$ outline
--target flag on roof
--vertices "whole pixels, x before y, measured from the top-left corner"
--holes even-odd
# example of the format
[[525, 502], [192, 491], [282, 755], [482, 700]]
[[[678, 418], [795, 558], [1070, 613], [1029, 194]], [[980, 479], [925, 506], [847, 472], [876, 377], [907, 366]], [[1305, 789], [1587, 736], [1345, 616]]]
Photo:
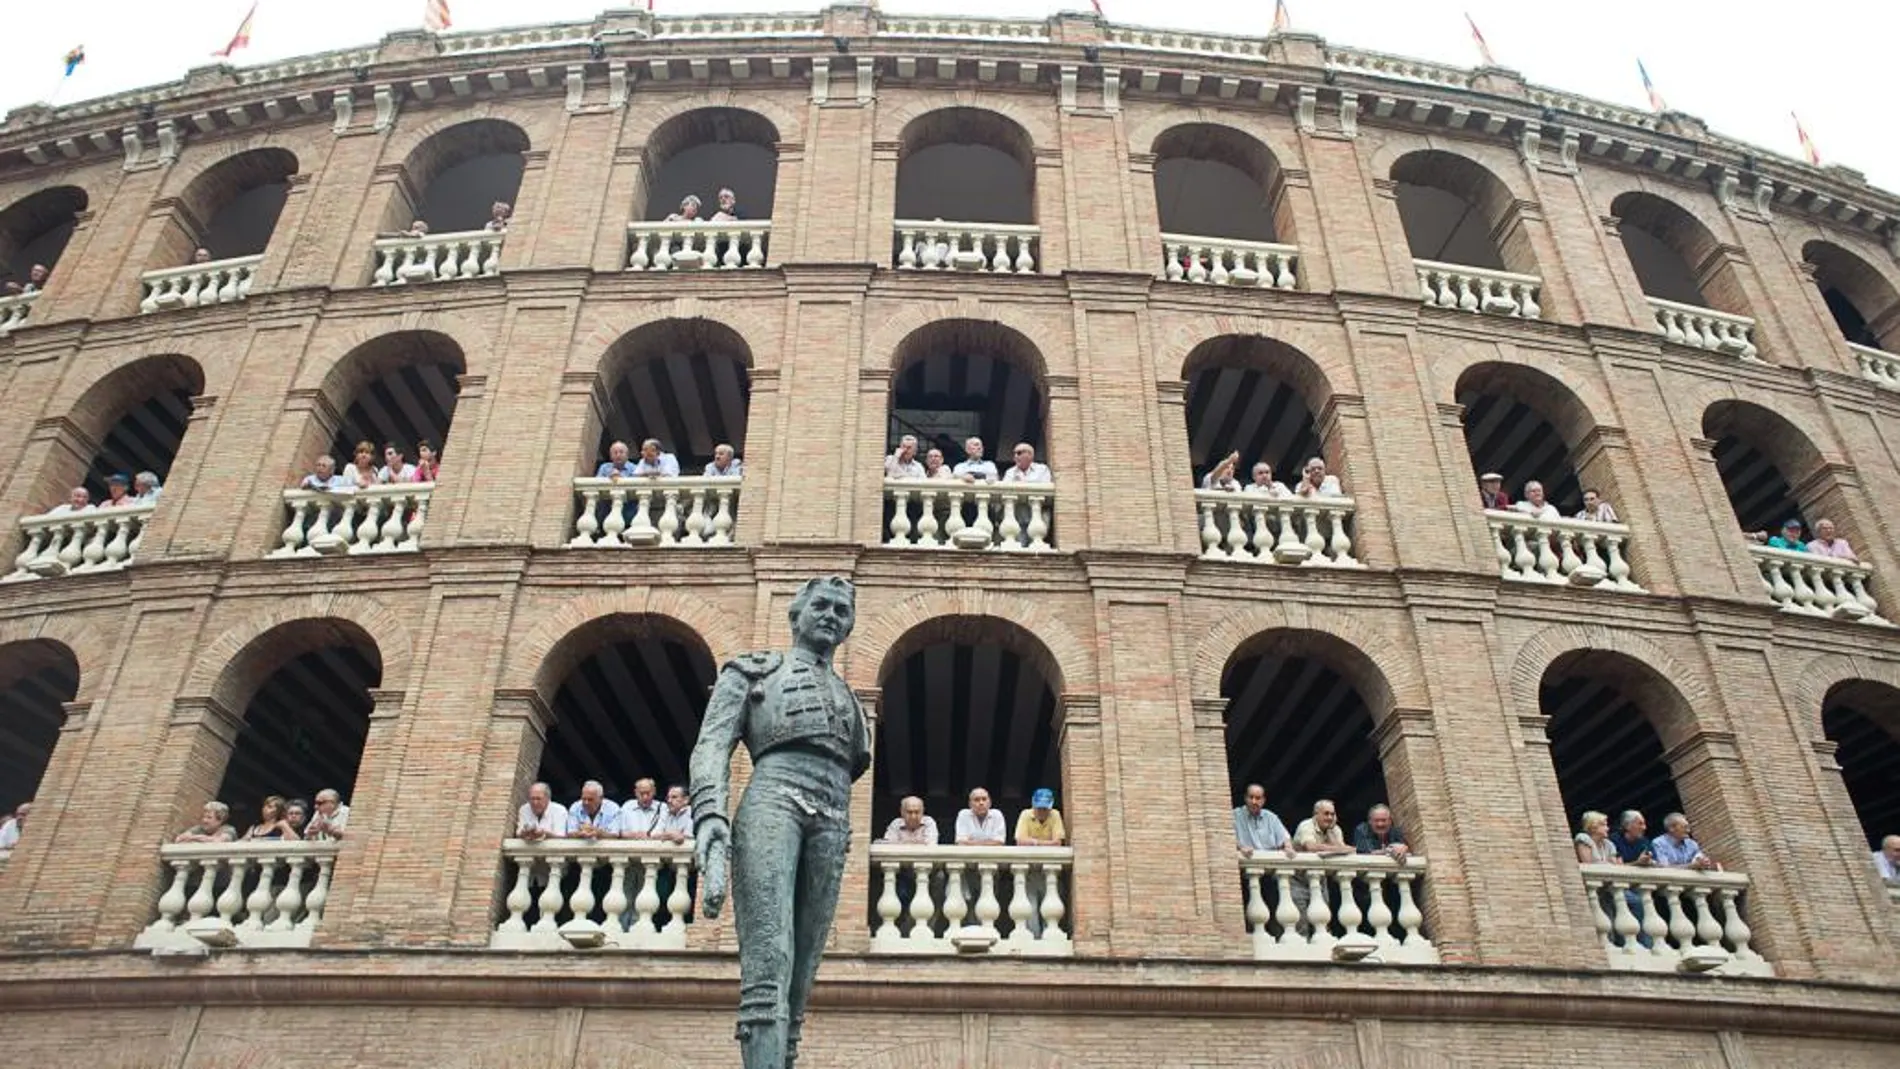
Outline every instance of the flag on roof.
[[425, 10], [423, 20], [424, 28], [431, 32], [442, 32], [451, 28], [452, 22], [448, 0], [425, 0]]
[[228, 58], [238, 49], [249, 45], [250, 41], [250, 35], [258, 4], [254, 2], [235, 33], [227, 45], [221, 50], [212, 53], [213, 57]]
[[1284, 0], [1276, 0], [1272, 24], [1272, 31], [1277, 33], [1291, 31], [1291, 26], [1290, 16]]
[[1811, 165], [1820, 166], [1822, 161], [1817, 149], [1796, 114], [1791, 112], [1791, 117], [1794, 123], [1801, 146], [1808, 161]]
[[1651, 110], [1661, 113], [1668, 110], [1667, 104], [1656, 89], [1642, 61], [1638, 59], [1638, 66], [1642, 81], [1648, 97]]
[[63, 61], [65, 67], [64, 74], [69, 77], [79, 65], [86, 60], [84, 45], [73, 48], [66, 54]]
[[1470, 15], [1466, 13], [1466, 19], [1473, 39], [1480, 53], [1484, 67], [1497, 66], [1496, 61], [1486, 41], [1481, 32]]

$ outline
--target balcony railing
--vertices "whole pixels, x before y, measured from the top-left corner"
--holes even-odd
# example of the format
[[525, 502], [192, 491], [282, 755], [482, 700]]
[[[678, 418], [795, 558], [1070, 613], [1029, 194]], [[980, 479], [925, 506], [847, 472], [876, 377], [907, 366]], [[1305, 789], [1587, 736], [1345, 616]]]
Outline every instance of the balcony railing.
[[909, 220], [896, 220], [895, 263], [900, 270], [951, 270], [964, 272], [1034, 274], [1038, 272], [1040, 230], [1037, 226], [1023, 225]]
[[1226, 491], [1197, 490], [1195, 495], [1200, 517], [1200, 534], [1204, 559], [1316, 566], [1359, 567], [1348, 530], [1356, 507], [1351, 498], [1273, 498], [1266, 495]]
[[0, 337], [4, 337], [26, 322], [32, 306], [38, 299], [39, 291], [7, 297], [0, 297]]
[[1653, 297], [1646, 297], [1658, 330], [1671, 342], [1751, 360], [1757, 357], [1758, 351], [1751, 338], [1756, 323], [1752, 318], [1720, 312], [1707, 308], [1673, 302]]
[[1207, 283], [1214, 285], [1289, 290], [1297, 289], [1296, 271], [1298, 252], [1296, 246], [1200, 236], [1162, 233], [1165, 279], [1176, 282]]
[[736, 477], [674, 477], [621, 479], [575, 478], [574, 489], [580, 502], [569, 547], [682, 546], [730, 546], [742, 478]]
[[1052, 527], [1055, 486], [1048, 483], [965, 483], [958, 480], [886, 480], [884, 494], [891, 511], [885, 545], [906, 547], [1039, 552], [1053, 550]]
[[566, 949], [605, 946], [632, 950], [686, 949], [692, 898], [693, 844], [632, 841], [545, 840], [536, 842], [508, 838], [502, 844], [502, 857], [514, 870], [505, 903], [506, 915], [491, 935], [490, 948], [518, 950]]
[[284, 490], [283, 498], [291, 519], [281, 534], [281, 545], [266, 555], [271, 558], [367, 554], [417, 551], [433, 490], [433, 483], [383, 485], [344, 491]]
[[1436, 948], [1423, 931], [1424, 920], [1414, 887], [1427, 871], [1426, 859], [1414, 856], [1402, 862], [1378, 854], [1324, 858], [1311, 854], [1284, 855], [1258, 852], [1239, 861], [1246, 892], [1246, 919], [1257, 961], [1328, 961], [1341, 958], [1389, 963], [1431, 964], [1440, 961]]
[[1753, 933], [1743, 917], [1742, 896], [1750, 884], [1745, 874], [1585, 863], [1581, 867], [1595, 925], [1612, 970], [1673, 972], [1686, 969], [1761, 976], [1774, 976], [1773, 967], [1749, 946]]
[[9, 581], [114, 571], [132, 563], [156, 503], [148, 503], [121, 507], [93, 507], [77, 512], [49, 513], [21, 518], [20, 525], [28, 543], [16, 558], [14, 570], [0, 581]]
[[879, 953], [951, 955], [1070, 956], [1074, 948], [1064, 924], [1067, 911], [1061, 888], [1074, 866], [1072, 847], [962, 846], [918, 846], [872, 843], [869, 854], [877, 885], [872, 950]]
[[160, 847], [160, 860], [172, 870], [170, 882], [158, 901], [158, 917], [135, 938], [134, 946], [153, 950], [208, 947], [308, 947], [328, 897], [332, 868], [339, 844], [333, 841], [248, 841], [235, 843], [171, 844]]
[[1765, 592], [1783, 612], [1883, 624], [1890, 623], [1880, 616], [1878, 603], [1869, 591], [1873, 573], [1871, 566], [1808, 552], [1784, 550], [1760, 545], [1750, 545], [1748, 549], [1759, 569]]
[[[1880, 386], [1900, 391], [1900, 357], [1878, 349], [1849, 342], [1848, 347], [1853, 353], [1859, 366], [1862, 377]], [[0, 335], [5, 333], [4, 321], [0, 319]]]
[[1476, 267], [1419, 259], [1414, 262], [1423, 303], [1429, 306], [1517, 318], [1536, 319], [1541, 318], [1541, 278]]
[[171, 309], [237, 302], [246, 299], [250, 293], [256, 269], [263, 259], [261, 254], [148, 272], [140, 276], [144, 295], [138, 308], [142, 314]]
[[657, 271], [707, 269], [756, 269], [765, 266], [772, 224], [770, 220], [743, 221], [639, 222], [627, 224], [630, 252], [628, 270]]
[[372, 278], [372, 286], [387, 286], [495, 276], [499, 274], [499, 258], [507, 232], [480, 230], [413, 237], [407, 236], [377, 239], [373, 244], [376, 265]]
[[1485, 510], [1502, 578], [1507, 580], [1592, 587], [1599, 589], [1644, 592], [1633, 580], [1624, 548], [1631, 532], [1627, 525], [1567, 519], [1545, 520], [1512, 510]]

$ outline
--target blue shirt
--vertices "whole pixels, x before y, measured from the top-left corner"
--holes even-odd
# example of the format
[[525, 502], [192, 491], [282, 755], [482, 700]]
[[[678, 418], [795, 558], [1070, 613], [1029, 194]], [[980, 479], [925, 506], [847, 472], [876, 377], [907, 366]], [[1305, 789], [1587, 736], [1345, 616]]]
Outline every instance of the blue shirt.
[[1693, 837], [1687, 837], [1678, 845], [1674, 837], [1667, 834], [1654, 838], [1650, 845], [1653, 860], [1661, 867], [1685, 868], [1690, 866], [1697, 856], [1703, 853], [1702, 849]]
[[568, 808], [567, 830], [568, 836], [575, 836], [582, 828], [591, 826], [602, 832], [614, 832], [617, 826], [620, 807], [610, 799], [602, 798], [598, 814], [591, 816], [587, 813], [584, 803], [578, 800]]
[[1290, 841], [1290, 835], [1285, 825], [1275, 813], [1263, 807], [1257, 818], [1243, 805], [1234, 810], [1233, 819], [1237, 846], [1255, 851], [1284, 849]]
[[610, 460], [601, 464], [597, 469], [596, 478], [609, 478], [617, 475], [624, 478], [633, 477], [636, 473], [636, 468], [632, 460], [616, 465]]
[[703, 477], [740, 477], [743, 473], [743, 464], [740, 458], [734, 457], [730, 462], [726, 470], [721, 471], [715, 463], [707, 463], [703, 470]]
[[677, 459], [673, 454], [662, 452], [655, 461], [649, 462], [644, 457], [634, 464], [632, 474], [639, 476], [677, 477], [681, 473]]
[[1619, 832], [1611, 837], [1620, 858], [1625, 864], [1632, 863], [1646, 851], [1651, 851], [1654, 858], [1652, 842], [1649, 838], [1644, 837], [1632, 842], [1623, 834]]

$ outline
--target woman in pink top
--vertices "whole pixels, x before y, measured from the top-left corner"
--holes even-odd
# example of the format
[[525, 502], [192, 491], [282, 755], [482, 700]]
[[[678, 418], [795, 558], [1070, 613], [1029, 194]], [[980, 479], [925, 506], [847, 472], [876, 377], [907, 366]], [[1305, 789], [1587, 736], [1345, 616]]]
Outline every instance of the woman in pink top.
[[440, 464], [439, 458], [431, 444], [426, 438], [417, 442], [418, 461], [414, 467], [413, 481], [419, 483], [432, 483], [436, 480]]

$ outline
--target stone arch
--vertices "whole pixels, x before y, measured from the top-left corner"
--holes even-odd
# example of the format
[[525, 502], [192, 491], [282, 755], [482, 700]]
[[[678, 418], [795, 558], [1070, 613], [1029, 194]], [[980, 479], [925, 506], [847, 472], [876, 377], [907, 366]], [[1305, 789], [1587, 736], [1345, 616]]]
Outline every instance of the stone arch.
[[[399, 123], [383, 147], [382, 157], [384, 164], [395, 163], [410, 166], [416, 152], [436, 136], [459, 126], [486, 120], [511, 126], [520, 134], [525, 149], [537, 144], [545, 144], [553, 139], [552, 127], [563, 113], [518, 106], [499, 100], [490, 99], [471, 104], [460, 104], [415, 126]], [[417, 111], [410, 115], [428, 115], [428, 111]]]
[[1258, 356], [1271, 364], [1273, 373], [1295, 386], [1310, 410], [1317, 416], [1334, 393], [1334, 388], [1325, 370], [1313, 356], [1298, 347], [1270, 334], [1262, 333], [1223, 333], [1204, 336], [1182, 359], [1180, 379], [1189, 381], [1196, 372], [1221, 361], [1229, 355], [1226, 349], [1236, 343], [1256, 345]]
[[1057, 615], [1031, 599], [1007, 593], [966, 587], [920, 592], [886, 608], [872, 620], [860, 619], [854, 635], [845, 645], [845, 677], [856, 687], [878, 687], [889, 666], [900, 662], [914, 643], [932, 638], [926, 626], [940, 618], [989, 618], [1013, 625], [1043, 648], [1039, 654], [1030, 654], [1061, 698], [1064, 693], [1094, 693], [1098, 679], [1093, 653]]
[[[1498, 268], [1524, 274], [1540, 273], [1521, 207], [1532, 199], [1519, 193], [1503, 175], [1467, 153], [1426, 146], [1407, 151], [1392, 160], [1387, 174], [1399, 187], [1399, 206], [1414, 258], [1468, 263], [1477, 267]], [[1476, 240], [1477, 229], [1460, 226], [1462, 212], [1443, 233], [1444, 248], [1420, 248], [1420, 244], [1443, 221], [1432, 218], [1439, 201], [1448, 198], [1462, 202], [1481, 217], [1483, 241]], [[1436, 191], [1430, 201], [1408, 198], [1406, 186]]]
[[1618, 434], [1614, 423], [1600, 420], [1595, 413], [1610, 403], [1580, 371], [1569, 367], [1552, 368], [1512, 352], [1513, 359], [1487, 359], [1496, 354], [1487, 347], [1483, 358], [1465, 362], [1453, 382], [1453, 400], [1463, 407], [1464, 435], [1475, 478], [1488, 470], [1504, 475], [1508, 491], [1519, 498], [1521, 485], [1533, 479], [1543, 483], [1552, 504], [1569, 515], [1582, 507], [1584, 490], [1595, 489], [1614, 504], [1626, 500], [1610, 453], [1598, 447], [1607, 434]]
[[[1818, 237], [1807, 241], [1801, 247], [1802, 261], [1812, 269], [1816, 285], [1846, 340], [1894, 351], [1900, 348], [1900, 289], [1888, 275], [1875, 264], [1833, 241]], [[1854, 336], [1858, 331], [1864, 331], [1864, 336]]]
[[750, 631], [742, 621], [723, 607], [678, 588], [635, 586], [579, 597], [545, 609], [524, 640], [512, 644], [501, 677], [500, 689], [538, 689], [549, 701], [572, 664], [558, 664], [565, 640], [598, 621], [617, 616], [647, 616], [669, 621], [710, 651], [715, 666], [722, 665], [748, 648]]
[[7, 202], [0, 209], [0, 279], [11, 273], [14, 281], [24, 284], [33, 263], [54, 267], [77, 223], [77, 217], [88, 209], [91, 194], [84, 186], [67, 182], [50, 183]]
[[270, 133], [261, 133], [247, 138], [216, 140], [204, 145], [195, 145], [192, 151], [181, 156], [180, 163], [174, 164], [162, 187], [178, 198], [191, 199], [196, 189], [200, 194], [208, 189], [206, 182], [235, 161], [257, 153], [258, 159], [253, 162], [275, 172], [281, 167], [288, 166], [283, 175], [300, 173], [300, 161], [294, 151], [278, 142], [278, 138]]
[[1434, 381], [1451, 385], [1450, 396], [1439, 399], [1454, 402], [1467, 385], [1518, 378], [1526, 382], [1537, 382], [1552, 390], [1554, 400], [1538, 409], [1565, 436], [1566, 444], [1575, 447], [1594, 429], [1619, 426], [1614, 403], [1592, 375], [1578, 361], [1554, 362], [1516, 347], [1471, 346], [1447, 348], [1433, 364]]
[[[1610, 214], [1619, 220], [1618, 229], [1645, 295], [1703, 306], [1738, 315], [1752, 314], [1738, 272], [1730, 261], [1744, 258], [1737, 245], [1720, 237], [1724, 224], [1704, 217], [1699, 203], [1660, 195], [1645, 188], [1632, 188], [1615, 195], [1610, 204]], [[1647, 237], [1675, 256], [1688, 277], [1679, 279], [1668, 261], [1648, 251]]]
[[350, 385], [355, 373], [350, 368], [351, 357], [366, 350], [381, 339], [404, 334], [425, 334], [437, 336], [460, 353], [465, 375], [486, 376], [494, 372], [495, 357], [492, 343], [482, 324], [454, 311], [413, 308], [404, 311], [392, 321], [383, 318], [373, 323], [355, 323], [335, 332], [319, 331], [302, 357], [292, 390], [318, 390], [334, 400], [339, 390]]
[[598, 371], [606, 355], [619, 343], [646, 327], [666, 321], [703, 321], [728, 330], [737, 336], [747, 352], [749, 369], [777, 366], [782, 336], [781, 325], [755, 313], [732, 305], [693, 297], [680, 297], [675, 299], [614, 308], [599, 316], [585, 335], [570, 350], [567, 371]]
[[699, 197], [706, 217], [713, 215], [715, 190], [732, 188], [743, 216], [754, 219], [770, 218], [776, 205], [779, 146], [786, 141], [780, 126], [747, 99], [672, 109], [672, 115], [656, 123], [642, 123], [646, 131], [642, 140], [625, 142], [642, 144], [641, 160], [629, 218], [654, 221], [666, 219], [687, 195]]
[[[209, 697], [234, 714], [242, 713], [252, 695], [278, 666], [318, 645], [326, 635], [342, 635], [377, 651], [382, 667], [381, 690], [408, 691], [409, 674], [417, 653], [414, 635], [398, 613], [370, 596], [348, 593], [322, 593], [287, 599], [255, 610], [202, 647], [194, 667], [180, 691], [184, 697]], [[261, 640], [282, 628], [300, 624], [309, 625], [290, 645], [275, 645]]]
[[1807, 742], [1818, 743], [1826, 738], [1823, 717], [1824, 708], [1831, 692], [1841, 684], [1859, 681], [1883, 684], [1900, 692], [1900, 661], [1858, 653], [1822, 653], [1808, 660], [1797, 670], [1789, 687], [1787, 697], [1807, 735]]
[[[197, 170], [187, 177], [171, 176], [177, 192], [170, 203], [168, 223], [153, 250], [152, 267], [172, 267], [190, 262], [195, 248], [206, 247], [215, 260], [262, 253], [273, 236], [290, 178], [303, 172], [297, 155], [265, 135], [222, 146], [222, 153], [213, 159], [199, 159]], [[218, 224], [224, 209], [249, 194], [264, 195], [270, 188], [282, 185], [283, 190], [272, 194], [276, 205], [268, 210], [268, 228], [261, 233], [261, 218]]]
[[1022, 332], [995, 319], [973, 319], [951, 318], [932, 321], [907, 334], [891, 351], [890, 364], [893, 376], [900, 375], [911, 364], [930, 355], [933, 349], [961, 344], [979, 345], [1030, 377], [1039, 389], [1046, 391], [1049, 373], [1046, 359], [1032, 340]]
[[74, 614], [62, 612], [0, 620], [0, 648], [16, 643], [40, 641], [51, 643], [66, 651], [78, 668], [78, 686], [74, 700], [78, 702], [92, 701], [108, 688], [103, 683], [113, 675], [116, 664], [114, 637]]
[[[386, 147], [385, 158], [397, 158], [394, 188], [379, 223], [381, 231], [401, 230], [413, 219], [425, 219], [437, 232], [455, 232], [478, 228], [486, 222], [488, 201], [517, 201], [527, 154], [536, 142], [529, 129], [542, 132], [543, 120], [514, 108], [493, 106], [448, 114], [424, 125], [398, 158]], [[460, 167], [489, 159], [485, 172], [465, 184], [439, 182]], [[478, 188], [477, 178], [489, 182], [494, 188]]]
[[[168, 476], [184, 434], [189, 433], [189, 407], [185, 400], [206, 393], [204, 370], [194, 358], [172, 351], [104, 350], [98, 367], [78, 367], [63, 377], [46, 410], [44, 418], [59, 421], [60, 447], [48, 450], [37, 470], [15, 472], [13, 485], [27, 487], [27, 497], [36, 502], [63, 501], [69, 487], [85, 484], [95, 496], [104, 492], [106, 476], [136, 464], [149, 464], [162, 477]], [[158, 430], [148, 435], [128, 435], [120, 432], [121, 423], [134, 413], [156, 417]], [[164, 338], [149, 347], [158, 349]]]
[[[1189, 359], [1202, 344], [1224, 336], [1265, 338], [1290, 349], [1311, 366], [1313, 388], [1321, 392], [1308, 396], [1324, 399], [1334, 393], [1358, 393], [1357, 374], [1336, 327], [1239, 313], [1183, 318], [1156, 341], [1155, 367], [1180, 369], [1178, 380], [1184, 383], [1191, 374]], [[1303, 395], [1308, 393], [1308, 383], [1301, 385]]]
[[916, 115], [898, 131], [894, 211], [898, 219], [1035, 225], [1039, 206], [1038, 143], [1027, 127], [1011, 116], [993, 108], [946, 103]]
[[[1285, 169], [1278, 154], [1263, 139], [1220, 116], [1209, 122], [1198, 117], [1184, 118], [1162, 128], [1148, 142], [1130, 141], [1131, 146], [1146, 144], [1154, 162], [1154, 181], [1150, 184], [1157, 199], [1156, 216], [1162, 231], [1299, 244], [1295, 215], [1286, 197]], [[1244, 176], [1252, 189], [1233, 181], [1235, 173]], [[1254, 203], [1241, 202], [1242, 193], [1253, 194]], [[1202, 197], [1213, 203], [1196, 203]]]
[[1265, 113], [1185, 103], [1181, 106], [1155, 110], [1127, 132], [1126, 142], [1134, 150], [1152, 153], [1156, 144], [1172, 128], [1185, 125], [1205, 125], [1225, 128], [1240, 136], [1257, 141], [1281, 167], [1298, 167], [1302, 158], [1300, 146], [1287, 127]]
[[727, 108], [754, 113], [773, 128], [778, 141], [783, 144], [799, 144], [805, 140], [806, 124], [803, 113], [783, 106], [769, 97], [728, 87], [710, 87], [698, 92], [678, 95], [635, 92], [632, 99], [639, 105], [627, 108], [620, 139], [622, 144], [647, 144], [655, 132], [676, 118], [697, 110]]
[[1259, 636], [1280, 631], [1319, 635], [1355, 652], [1364, 661], [1349, 665], [1348, 677], [1373, 713], [1375, 725], [1394, 708], [1426, 709], [1431, 705], [1421, 668], [1404, 652], [1412, 647], [1399, 636], [1382, 632], [1354, 616], [1337, 613], [1310, 616], [1303, 605], [1288, 603], [1255, 606], [1222, 615], [1195, 647], [1190, 678], [1193, 699], [1220, 700], [1223, 675], [1228, 665]]
[[[1778, 527], [1785, 518], [1797, 513], [1810, 525], [1823, 517], [1842, 521], [1851, 514], [1844, 489], [1828, 474], [1832, 466], [1810, 431], [1796, 421], [1789, 407], [1773, 407], [1732, 397], [1714, 401], [1702, 412], [1701, 437], [1716, 442], [1714, 453], [1724, 490], [1739, 523], [1745, 531], [1763, 531]], [[1845, 537], [1865, 543], [1875, 536], [1873, 532], [1844, 530]]]
[[1068, 337], [1042, 319], [1013, 308], [1003, 308], [968, 296], [956, 300], [907, 304], [881, 322], [867, 328], [861, 366], [867, 370], [885, 368], [898, 371], [904, 344], [934, 324], [947, 321], [982, 322], [1022, 339], [1035, 355], [1034, 361], [1023, 366], [1044, 388], [1050, 375], [1075, 375], [1076, 367]]
[[982, 92], [975, 89], [958, 89], [948, 97], [937, 95], [920, 95], [900, 106], [889, 110], [880, 109], [876, 119], [876, 141], [902, 142], [913, 123], [933, 112], [956, 108], [964, 108], [989, 112], [1013, 124], [1023, 132], [1030, 146], [1058, 146], [1061, 139], [1052, 120], [1051, 109], [1030, 106], [1025, 98], [994, 92]]
[[[196, 396], [206, 392], [205, 374], [197, 359], [173, 352], [160, 354], [127, 354], [113, 367], [85, 380], [83, 393], [66, 403], [65, 418], [93, 441], [101, 440], [113, 424], [141, 398], [163, 390], [182, 388]], [[68, 376], [76, 387], [81, 376]], [[56, 394], [55, 405], [62, 399]]]
[[1535, 633], [1517, 649], [1510, 674], [1513, 704], [1519, 715], [1542, 716], [1540, 689], [1548, 670], [1563, 656], [1581, 652], [1611, 653], [1641, 668], [1642, 679], [1634, 676], [1622, 680], [1634, 684], [1629, 692], [1644, 709], [1667, 750], [1703, 729], [1724, 729], [1713, 721], [1720, 716], [1712, 687], [1699, 665], [1692, 666], [1652, 639], [1624, 628], [1601, 624], [1564, 623], [1548, 625]]

